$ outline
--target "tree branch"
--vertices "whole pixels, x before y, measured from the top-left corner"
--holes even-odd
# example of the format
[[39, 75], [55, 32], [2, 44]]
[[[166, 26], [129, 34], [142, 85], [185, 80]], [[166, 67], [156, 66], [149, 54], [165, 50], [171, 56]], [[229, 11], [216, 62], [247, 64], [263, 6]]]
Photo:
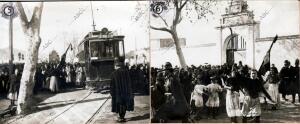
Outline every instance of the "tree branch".
[[179, 8], [181, 11], [185, 5], [186, 5], [189, 0], [185, 0], [185, 1]]
[[170, 27], [169, 26], [165, 19], [163, 18], [162, 17], [160, 14], [158, 14], [160, 18], [164, 23], [166, 27]]
[[19, 15], [22, 27], [23, 27], [23, 30], [26, 34], [28, 27], [29, 29], [29, 23], [26, 15], [24, 11], [23, 5], [19, 2], [16, 3], [17, 9], [19, 11]]
[[32, 17], [30, 21], [30, 25], [31, 23], [33, 27], [37, 29], [37, 33], [39, 34], [41, 19], [41, 16], [43, 8], [43, 2], [40, 2], [39, 6], [36, 6], [34, 9]]
[[175, 6], [176, 9], [179, 8], [178, 1], [179, 0], [174, 0], [173, 2]]
[[160, 27], [162, 28], [155, 27], [150, 25], [150, 28], [154, 30], [164, 31], [172, 34], [172, 31], [171, 30], [166, 28], [167, 27]]

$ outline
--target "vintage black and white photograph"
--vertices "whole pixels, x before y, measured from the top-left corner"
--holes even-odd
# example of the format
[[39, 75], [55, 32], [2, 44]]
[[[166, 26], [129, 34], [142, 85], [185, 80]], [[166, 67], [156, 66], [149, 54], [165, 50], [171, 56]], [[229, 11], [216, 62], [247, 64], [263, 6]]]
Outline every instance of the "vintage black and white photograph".
[[[0, 2], [1, 13], [0, 22], [0, 117], [0, 124], [85, 124], [108, 123], [150, 123], [150, 87], [149, 74], [150, 65], [149, 33], [149, 9], [142, 9], [150, 6], [148, 1], [46, 1], [42, 2]], [[140, 18], [142, 15], [148, 18]]]
[[151, 77], [150, 81], [151, 97], [151, 123], [248, 123], [252, 122], [259, 123], [293, 123], [300, 122], [300, 107], [299, 60], [300, 56], [299, 15], [299, 1], [295, 0], [276, 0], [272, 1], [266, 0], [169, 0], [165, 1], [150, 1], [151, 10], [150, 23], [150, 55]]

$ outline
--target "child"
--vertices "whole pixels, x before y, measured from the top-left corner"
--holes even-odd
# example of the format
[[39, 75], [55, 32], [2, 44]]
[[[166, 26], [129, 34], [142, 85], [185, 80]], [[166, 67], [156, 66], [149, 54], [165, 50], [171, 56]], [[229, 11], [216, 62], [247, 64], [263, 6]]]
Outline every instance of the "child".
[[201, 118], [199, 115], [200, 112], [203, 107], [203, 99], [202, 94], [204, 94], [204, 90], [207, 88], [205, 86], [200, 84], [196, 84], [192, 93], [191, 92], [191, 97], [190, 104], [192, 109], [191, 114], [194, 115], [194, 118], [202, 119]]
[[211, 113], [213, 119], [215, 119], [216, 114], [217, 110], [218, 109], [220, 104], [219, 97], [218, 93], [222, 91], [222, 89], [220, 85], [218, 83], [218, 78], [214, 76], [215, 77], [211, 77], [211, 79], [212, 83], [206, 86], [207, 88], [208, 93], [209, 97], [206, 103], [206, 105], [208, 108], [208, 115], [209, 117]]

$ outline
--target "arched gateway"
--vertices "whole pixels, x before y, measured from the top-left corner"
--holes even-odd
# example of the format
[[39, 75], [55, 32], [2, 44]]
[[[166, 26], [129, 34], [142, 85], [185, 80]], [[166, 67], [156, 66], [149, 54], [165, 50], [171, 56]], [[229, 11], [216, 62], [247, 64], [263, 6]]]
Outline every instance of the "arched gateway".
[[[220, 21], [220, 26], [216, 28], [220, 30], [220, 38], [221, 60], [221, 64], [227, 63], [231, 65], [236, 62], [241, 61], [251, 67], [255, 68], [255, 59], [254, 55], [255, 49], [255, 42], [256, 38], [259, 38], [259, 23], [254, 20], [254, 16], [253, 11], [249, 11], [248, 8], [247, 2], [243, 0], [231, 0], [230, 4], [228, 8], [226, 8], [226, 14], [222, 14], [222, 18]], [[230, 30], [228, 29], [231, 28], [232, 30], [232, 35]]]

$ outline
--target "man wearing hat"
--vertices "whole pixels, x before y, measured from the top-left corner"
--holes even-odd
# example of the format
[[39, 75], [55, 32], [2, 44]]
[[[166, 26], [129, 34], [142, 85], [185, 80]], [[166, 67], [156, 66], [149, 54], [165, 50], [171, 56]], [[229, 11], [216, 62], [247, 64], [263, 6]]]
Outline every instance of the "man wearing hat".
[[133, 111], [134, 109], [134, 97], [132, 91], [131, 79], [130, 78], [129, 72], [121, 62], [117, 61], [115, 61], [115, 70], [112, 74], [111, 77], [111, 81], [110, 86], [111, 90], [110, 91], [112, 99], [112, 112], [118, 113], [119, 114], [119, 118], [118, 121], [120, 122], [124, 122], [127, 120], [123, 117], [125, 117], [126, 111]]
[[281, 78], [279, 86], [279, 92], [282, 93], [282, 97], [285, 101], [289, 101], [286, 99], [286, 95], [290, 95], [291, 93], [293, 96], [293, 100], [295, 96], [293, 94], [293, 90], [291, 89], [292, 84], [291, 80], [292, 82], [292, 70], [290, 66], [290, 62], [287, 60], [284, 61], [284, 66], [280, 71], [279, 76], [280, 74], [280, 80]]

